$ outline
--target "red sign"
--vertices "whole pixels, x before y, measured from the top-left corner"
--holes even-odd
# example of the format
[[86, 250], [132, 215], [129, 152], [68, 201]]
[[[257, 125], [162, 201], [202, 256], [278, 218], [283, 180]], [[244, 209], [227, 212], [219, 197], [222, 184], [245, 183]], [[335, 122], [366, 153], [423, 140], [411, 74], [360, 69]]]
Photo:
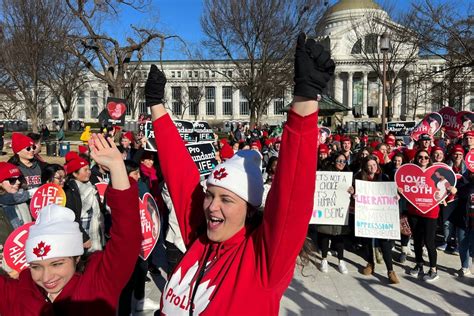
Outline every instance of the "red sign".
[[427, 213], [447, 197], [451, 187], [456, 185], [456, 177], [452, 169], [445, 164], [440, 163], [423, 170], [418, 166], [414, 164], [406, 164], [401, 166], [395, 173], [395, 181], [403, 196], [419, 210], [423, 214]]
[[443, 118], [443, 127], [445, 127], [446, 133], [450, 138], [454, 139], [460, 137], [464, 133], [471, 130], [473, 125], [474, 117], [474, 112], [466, 111], [457, 112], [451, 107], [443, 107], [439, 112]]
[[44, 207], [51, 204], [56, 204], [62, 206], [66, 206], [66, 196], [64, 190], [59, 186], [55, 184], [49, 183], [43, 185], [36, 191], [31, 199], [30, 204], [30, 212], [33, 218], [36, 219], [39, 211]]
[[328, 138], [329, 138], [331, 134], [331, 130], [327, 127], [321, 126], [318, 127], [319, 131], [319, 144], [325, 144], [327, 139]]
[[459, 121], [460, 127], [460, 134], [462, 134], [473, 129], [474, 117], [474, 112], [466, 111], [462, 111], [457, 113], [457, 120]]
[[472, 172], [474, 172], [474, 149], [471, 149], [465, 156], [465, 162], [468, 169]]
[[99, 182], [95, 184], [97, 190], [100, 197], [101, 202], [103, 203], [105, 195], [105, 192], [107, 188], [108, 184], [109, 183], [103, 182]]
[[434, 112], [425, 116], [423, 120], [416, 125], [413, 129], [411, 133], [411, 138], [416, 141], [417, 141], [421, 134], [429, 134], [433, 139], [433, 136], [441, 127], [443, 123], [443, 118], [438, 112]]
[[111, 101], [107, 103], [107, 110], [110, 117], [115, 120], [119, 120], [125, 112], [126, 110], [126, 105], [123, 103], [121, 102]]
[[28, 264], [26, 262], [25, 248], [25, 244], [29, 234], [29, 227], [35, 223], [33, 222], [26, 224], [21, 226], [14, 230], [9, 236], [5, 242], [4, 249], [4, 259], [6, 264], [12, 269], [20, 273], [22, 271], [27, 268]]
[[142, 236], [141, 250], [139, 255], [143, 260], [147, 260], [156, 245], [159, 238], [160, 232], [160, 216], [158, 211], [158, 207], [153, 197], [150, 193], [146, 193], [140, 201], [140, 213]]

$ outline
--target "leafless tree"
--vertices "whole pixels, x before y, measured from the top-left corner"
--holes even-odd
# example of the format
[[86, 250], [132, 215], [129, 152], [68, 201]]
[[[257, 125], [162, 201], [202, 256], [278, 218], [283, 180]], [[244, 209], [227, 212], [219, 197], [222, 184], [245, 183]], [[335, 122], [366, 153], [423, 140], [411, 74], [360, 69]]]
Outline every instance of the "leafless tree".
[[259, 122], [271, 101], [278, 93], [291, 85], [293, 72], [291, 60], [294, 54], [294, 44], [298, 33], [302, 31], [309, 31], [321, 15], [324, 8], [320, 0], [297, 0], [293, 1], [279, 0], [204, 0], [204, 12], [201, 18], [201, 23], [206, 40], [202, 43], [210, 52], [214, 59], [222, 58], [231, 61], [228, 69], [217, 69], [210, 63], [203, 63], [203, 67], [209, 67], [227, 79], [235, 88], [240, 90], [248, 101], [250, 112], [250, 120], [252, 125]]
[[0, 102], [0, 117], [3, 119], [11, 120], [18, 119], [18, 116], [24, 111], [24, 107], [22, 103], [23, 102], [15, 102], [8, 98], [3, 98]]

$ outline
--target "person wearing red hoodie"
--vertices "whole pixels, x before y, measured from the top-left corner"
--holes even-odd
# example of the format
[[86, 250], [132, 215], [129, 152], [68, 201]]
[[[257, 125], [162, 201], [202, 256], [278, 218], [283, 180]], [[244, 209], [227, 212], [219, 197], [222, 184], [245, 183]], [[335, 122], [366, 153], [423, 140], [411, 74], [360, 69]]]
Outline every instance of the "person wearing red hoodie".
[[130, 277], [139, 253], [141, 237], [137, 183], [130, 183], [121, 155], [110, 138], [107, 142], [101, 135], [93, 135], [89, 143], [91, 154], [94, 160], [110, 169], [112, 182], [106, 194], [108, 203], [114, 215], [113, 220], [112, 236], [105, 251], [96, 252], [89, 257], [83, 272], [76, 271], [80, 255], [84, 252], [81, 233], [72, 210], [61, 206], [49, 205], [42, 209], [36, 222], [30, 229], [25, 248], [26, 259], [30, 267], [22, 271], [17, 281], [0, 274], [0, 312], [1, 316], [18, 315], [26, 316], [81, 315], [115, 315], [117, 302], [122, 289]]
[[156, 143], [164, 178], [168, 186], [187, 251], [172, 273], [162, 295], [161, 315], [278, 315], [280, 299], [292, 279], [297, 257], [305, 240], [313, 205], [316, 168], [318, 95], [326, 85], [334, 71], [334, 64], [329, 55], [321, 46], [301, 34], [298, 39], [295, 57], [295, 80], [294, 99], [283, 134], [277, 169], [263, 214], [257, 210], [262, 202], [263, 182], [259, 165], [261, 161], [259, 154], [253, 150], [243, 150], [236, 153], [232, 158], [217, 166], [208, 178], [206, 192], [200, 185], [199, 173], [162, 103], [166, 79], [156, 66], [152, 65], [145, 88], [146, 103], [151, 107]]

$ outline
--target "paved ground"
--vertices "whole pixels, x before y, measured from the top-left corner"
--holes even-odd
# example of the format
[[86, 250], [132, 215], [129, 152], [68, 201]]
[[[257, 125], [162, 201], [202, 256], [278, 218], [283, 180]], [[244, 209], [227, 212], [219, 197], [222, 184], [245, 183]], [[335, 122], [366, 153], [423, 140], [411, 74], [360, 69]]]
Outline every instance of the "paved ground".
[[[329, 257], [330, 268], [328, 274], [323, 274], [317, 269], [320, 257], [315, 253], [311, 264], [303, 269], [303, 275], [300, 268], [296, 268], [293, 280], [281, 301], [280, 310], [280, 315], [398, 315], [417, 315], [421, 314], [438, 315], [474, 315], [474, 277], [459, 278], [456, 273], [460, 266], [459, 257], [438, 251], [439, 271], [440, 279], [430, 284], [407, 274], [406, 270], [413, 265], [413, 257], [403, 265], [395, 262], [395, 270], [401, 280], [401, 284], [391, 285], [387, 282], [385, 264], [376, 264], [375, 275], [371, 276], [364, 276], [360, 272], [365, 265], [365, 261], [360, 256], [346, 251], [346, 259], [348, 263], [349, 275], [343, 275], [337, 271], [337, 258]], [[147, 286], [147, 297], [158, 301], [161, 293], [152, 281]], [[394, 258], [398, 257], [399, 252], [395, 249]], [[152, 311], [140, 315], [153, 315]]]

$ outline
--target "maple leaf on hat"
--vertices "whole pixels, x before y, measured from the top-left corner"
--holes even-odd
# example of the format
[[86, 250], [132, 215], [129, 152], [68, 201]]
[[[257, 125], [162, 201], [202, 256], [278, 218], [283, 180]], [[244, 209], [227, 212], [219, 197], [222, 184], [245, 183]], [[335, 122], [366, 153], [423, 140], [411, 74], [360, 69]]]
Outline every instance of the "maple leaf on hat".
[[216, 180], [220, 180], [224, 178], [229, 174], [227, 173], [225, 168], [221, 168], [218, 170], [214, 171], [214, 177]]
[[38, 243], [38, 245], [34, 248], [33, 249], [33, 253], [38, 257], [42, 258], [46, 256], [48, 256], [47, 255], [51, 249], [51, 247], [50, 245], [46, 245], [45, 242], [42, 241]]

